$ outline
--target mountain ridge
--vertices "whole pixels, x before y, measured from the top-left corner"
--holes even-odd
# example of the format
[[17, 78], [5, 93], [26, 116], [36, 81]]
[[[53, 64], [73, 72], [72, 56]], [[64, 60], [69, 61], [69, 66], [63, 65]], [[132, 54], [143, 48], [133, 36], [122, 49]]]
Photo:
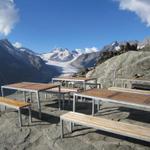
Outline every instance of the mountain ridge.
[[[50, 79], [52, 77], [59, 74], [59, 72], [55, 67], [48, 65], [46, 65], [44, 61], [38, 56], [31, 54], [26, 51], [21, 51], [13, 46], [9, 41], [5, 39], [6, 40], [0, 40], [0, 83], [1, 85], [15, 82], [27, 81], [40, 82], [48, 82]], [[52, 73], [51, 70], [54, 70]]]

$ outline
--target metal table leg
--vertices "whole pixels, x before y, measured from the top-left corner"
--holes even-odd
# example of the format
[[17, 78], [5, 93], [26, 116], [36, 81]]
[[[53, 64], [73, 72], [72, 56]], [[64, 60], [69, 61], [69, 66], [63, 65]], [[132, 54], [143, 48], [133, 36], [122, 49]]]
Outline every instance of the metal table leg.
[[60, 123], [61, 131], [61, 140], [64, 136], [64, 123], [62, 119], [60, 119]]
[[32, 121], [32, 117], [31, 108], [30, 106], [28, 107], [29, 113], [29, 122], [31, 125]]
[[4, 90], [2, 86], [1, 89], [1, 96], [4, 97]]
[[63, 109], [64, 111], [65, 99], [65, 94], [62, 95], [63, 99], [62, 97], [63, 103]]
[[59, 106], [59, 110], [61, 110], [61, 95], [60, 90], [60, 86], [57, 88], [59, 89], [58, 100]]
[[41, 118], [41, 105], [40, 101], [39, 92], [37, 90], [36, 94], [38, 105], [39, 115], [40, 120]]
[[77, 95], [73, 94], [73, 112], [75, 112], [75, 108], [76, 100], [76, 96]]
[[71, 100], [70, 91], [69, 93], [68, 91], [68, 94], [69, 104], [70, 106]]
[[19, 118], [19, 122], [21, 128], [22, 126], [22, 120], [21, 109], [18, 110]]
[[83, 88], [85, 92], [86, 89], [86, 82], [83, 82]]
[[26, 93], [27, 92], [23, 91], [24, 100], [26, 103]]
[[32, 104], [32, 92], [30, 92], [30, 101]]
[[[1, 87], [1, 94], [3, 98], [4, 96], [4, 89], [5, 88]], [[3, 107], [4, 111], [6, 111], [6, 106]]]

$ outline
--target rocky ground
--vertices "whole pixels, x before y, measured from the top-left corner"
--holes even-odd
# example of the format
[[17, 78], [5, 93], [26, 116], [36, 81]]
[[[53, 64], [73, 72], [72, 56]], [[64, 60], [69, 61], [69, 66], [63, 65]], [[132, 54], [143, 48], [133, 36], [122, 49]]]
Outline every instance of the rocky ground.
[[[23, 112], [23, 122], [24, 126], [20, 129], [18, 122], [18, 113], [11, 109], [7, 109], [7, 112], [2, 112], [0, 119], [0, 150], [61, 150], [120, 150], [150, 150], [150, 143], [148, 143], [133, 139], [108, 133], [85, 127], [79, 126], [75, 126], [75, 132], [71, 133], [68, 133], [67, 126], [66, 124], [65, 129], [65, 138], [60, 140], [60, 128], [59, 117], [60, 115], [72, 110], [72, 102], [70, 106], [66, 100], [65, 107], [64, 111], [58, 111], [58, 104], [56, 99], [50, 100], [53, 98], [48, 95], [48, 99], [45, 101], [43, 96], [41, 96], [42, 104], [42, 120], [38, 120], [38, 114], [36, 109], [37, 107], [36, 103], [32, 106], [34, 110], [33, 110], [32, 114], [33, 118], [33, 121], [31, 125], [29, 125], [28, 120], [28, 113], [25, 109]], [[115, 120], [137, 124], [150, 127], [150, 112], [146, 111], [131, 109], [122, 106], [109, 104], [104, 103], [106, 104], [102, 104], [100, 112], [96, 113], [97, 118], [99, 116]], [[77, 111], [89, 114], [91, 113], [91, 104], [87, 103], [79, 102], [77, 105]], [[18, 98], [22, 99], [21, 93], [18, 93]], [[17, 96], [13, 94], [10, 97]]]

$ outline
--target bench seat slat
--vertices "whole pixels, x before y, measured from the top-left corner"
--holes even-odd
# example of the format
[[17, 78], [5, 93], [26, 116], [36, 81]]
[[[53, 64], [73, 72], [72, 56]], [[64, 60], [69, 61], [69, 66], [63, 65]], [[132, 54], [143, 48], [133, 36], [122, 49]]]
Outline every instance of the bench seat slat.
[[21, 108], [26, 107], [31, 105], [31, 104], [26, 102], [20, 101], [15, 100], [3, 97], [0, 97], [0, 104], [3, 105], [4, 105], [18, 109]]
[[119, 122], [102, 118], [98, 117], [95, 117], [78, 113], [73, 112], [69, 112], [69, 113], [62, 115], [61, 118], [63, 120], [70, 121], [78, 124], [83, 125], [90, 127], [91, 127], [113, 133], [127, 136], [132, 137], [143, 140], [150, 142], [150, 128], [146, 127], [144, 127], [127, 123], [123, 122]]

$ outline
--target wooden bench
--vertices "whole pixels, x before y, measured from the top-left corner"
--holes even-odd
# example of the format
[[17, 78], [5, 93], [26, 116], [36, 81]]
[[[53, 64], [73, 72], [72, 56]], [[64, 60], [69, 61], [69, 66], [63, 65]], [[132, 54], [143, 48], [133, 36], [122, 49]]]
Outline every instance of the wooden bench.
[[[79, 113], [73, 112], [69, 112], [65, 114], [60, 116], [61, 132], [61, 138], [65, 137], [64, 136], [64, 128], [63, 130], [64, 121], [70, 122], [71, 124], [73, 123], [93, 128], [101, 130], [112, 133], [129, 137], [145, 141], [150, 142], [150, 128], [137, 125], [135, 125], [127, 123], [115, 121], [98, 117], [95, 117]], [[72, 132], [72, 129], [71, 130]]]
[[115, 87], [111, 87], [107, 89], [110, 90], [122, 92], [136, 93], [139, 94], [150, 95], [150, 90], [145, 90], [133, 89], [127, 88]]
[[31, 104], [26, 102], [14, 100], [15, 99], [4, 98], [6, 97], [0, 97], [0, 105], [11, 108], [18, 110], [19, 118], [19, 122], [21, 127], [22, 125], [22, 121], [21, 110], [24, 108], [28, 108], [29, 112], [29, 119], [31, 123]]

